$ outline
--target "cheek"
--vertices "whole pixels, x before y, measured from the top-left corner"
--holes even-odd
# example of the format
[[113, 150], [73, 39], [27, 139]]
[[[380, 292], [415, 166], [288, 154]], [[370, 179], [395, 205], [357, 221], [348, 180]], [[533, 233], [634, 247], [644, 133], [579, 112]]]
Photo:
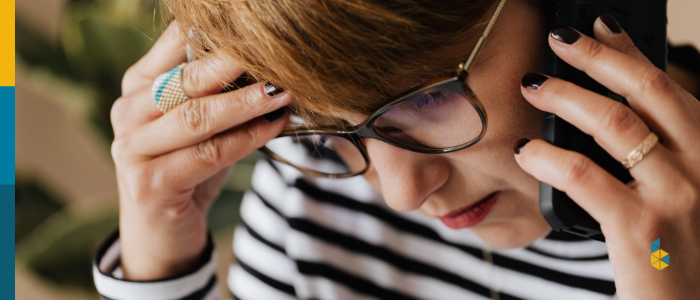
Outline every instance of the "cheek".
[[524, 138], [539, 138], [541, 135], [543, 113], [525, 100], [520, 91], [520, 82], [523, 75], [529, 72], [538, 72], [536, 68], [528, 70], [504, 70], [503, 75], [497, 79], [489, 80], [486, 78], [474, 78], [475, 92], [482, 102], [488, 116], [488, 131], [485, 138], [489, 138], [494, 140], [513, 139], [513, 144], [517, 139]]
[[[487, 64], [481, 74], [475, 73], [468, 82], [483, 104], [488, 116], [487, 132], [483, 140], [479, 142], [476, 146], [487, 148], [489, 152], [485, 154], [493, 165], [507, 165], [509, 170], [516, 165], [513, 156], [513, 143], [522, 138], [536, 139], [541, 138], [543, 113], [525, 100], [520, 91], [520, 83], [523, 76], [530, 72], [541, 72], [541, 61], [535, 53], [535, 49], [525, 49], [522, 53], [518, 53], [501, 60], [496, 60], [491, 64]], [[536, 59], [529, 57], [534, 55]]]
[[[497, 37], [492, 45], [518, 45], [513, 47], [501, 47], [488, 49], [493, 56], [480, 65], [476, 65], [468, 78], [468, 83], [483, 103], [489, 118], [487, 137], [498, 139], [509, 138], [514, 142], [520, 138], [539, 138], [541, 134], [542, 113], [526, 101], [520, 91], [521, 80], [524, 75], [531, 72], [542, 73], [544, 64], [544, 53], [547, 35], [537, 26], [513, 26], [509, 31], [502, 31], [503, 35]], [[529, 19], [522, 19], [518, 25], [527, 24], [540, 24]]]

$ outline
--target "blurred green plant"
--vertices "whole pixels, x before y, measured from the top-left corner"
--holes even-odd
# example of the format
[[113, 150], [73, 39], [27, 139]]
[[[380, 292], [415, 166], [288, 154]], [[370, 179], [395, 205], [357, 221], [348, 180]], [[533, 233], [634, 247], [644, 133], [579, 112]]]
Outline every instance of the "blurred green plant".
[[15, 184], [15, 244], [26, 236], [40, 224], [50, 216], [63, 208], [63, 204], [59, 201], [40, 184], [36, 181], [17, 176]]
[[[16, 20], [16, 54], [21, 66], [50, 74], [48, 80], [86, 90], [90, 102], [78, 117], [85, 117], [97, 128], [105, 143], [111, 143], [113, 136], [109, 115], [112, 104], [121, 94], [121, 81], [125, 71], [148, 51], [165, 27], [160, 5], [155, 1], [133, 0], [69, 0], [64, 12], [58, 41], [50, 40], [45, 35], [35, 31], [21, 19]], [[53, 195], [50, 190], [34, 179], [18, 176], [16, 204], [16, 262], [26, 266], [39, 276], [58, 287], [95, 295], [91, 274], [91, 258], [99, 244], [118, 224], [118, 211], [112, 210], [79, 214], [72, 213], [65, 203], [71, 203]], [[264, 156], [256, 151], [237, 163], [226, 186], [211, 208], [208, 218], [209, 228], [215, 236], [228, 235], [233, 227], [240, 222], [239, 207], [244, 191], [250, 187], [250, 178], [255, 162]], [[227, 244], [220, 247], [231, 247]]]
[[124, 72], [135, 62], [146, 53], [166, 26], [158, 1], [130, 0], [70, 0], [63, 14], [59, 42], [52, 41], [26, 24], [19, 18], [16, 23], [16, 51], [18, 58], [30, 67], [43, 68], [62, 78], [75, 81], [96, 91], [94, 110], [90, 112], [89, 120], [97, 126], [107, 142], [111, 141], [113, 137], [109, 116], [109, 112], [113, 103], [121, 94], [121, 82]]
[[[63, 83], [89, 90], [92, 97], [85, 116], [101, 135], [105, 143], [110, 144], [113, 137], [109, 114], [112, 104], [121, 94], [121, 81], [125, 71], [147, 52], [165, 27], [157, 1], [131, 0], [68, 0], [63, 12], [59, 40], [53, 40], [43, 33], [35, 31], [27, 22], [32, 21], [18, 18], [16, 22], [16, 57], [22, 67], [49, 73], [57, 85]], [[71, 203], [57, 198], [50, 190], [34, 179], [17, 177], [15, 205], [16, 262], [25, 265], [49, 282], [64, 289], [94, 292], [91, 271], [91, 258], [98, 245], [118, 224], [117, 210], [81, 215], [72, 214], [64, 203]]]
[[87, 215], [76, 215], [64, 209], [56, 212], [46, 219], [16, 244], [16, 262], [26, 265], [38, 275], [60, 288], [75, 291], [95, 293], [91, 272], [92, 264], [92, 256], [103, 239], [115, 229], [118, 223], [118, 215], [115, 210]]

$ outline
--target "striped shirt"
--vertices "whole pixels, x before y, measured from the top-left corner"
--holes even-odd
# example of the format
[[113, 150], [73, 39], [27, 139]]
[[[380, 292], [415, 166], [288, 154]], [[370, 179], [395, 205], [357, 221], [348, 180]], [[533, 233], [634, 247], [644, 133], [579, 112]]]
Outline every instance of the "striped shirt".
[[[302, 175], [292, 167], [269, 161], [260, 161], [256, 166], [252, 180], [252, 190], [245, 194], [240, 211], [244, 222], [235, 229], [233, 247], [237, 262], [229, 268], [228, 286], [234, 298], [246, 300], [253, 299], [611, 299], [615, 293], [612, 269], [604, 243], [563, 234], [553, 233], [525, 248], [511, 249], [492, 249], [469, 229], [452, 230], [438, 220], [413, 212], [403, 213], [392, 211], [361, 176], [345, 179], [310, 178]], [[203, 265], [190, 273], [157, 281], [137, 282], [120, 279], [118, 234], [114, 233], [98, 251], [93, 269], [96, 286], [103, 299], [218, 299], [215, 273], [215, 260], [211, 238], [204, 252]]]

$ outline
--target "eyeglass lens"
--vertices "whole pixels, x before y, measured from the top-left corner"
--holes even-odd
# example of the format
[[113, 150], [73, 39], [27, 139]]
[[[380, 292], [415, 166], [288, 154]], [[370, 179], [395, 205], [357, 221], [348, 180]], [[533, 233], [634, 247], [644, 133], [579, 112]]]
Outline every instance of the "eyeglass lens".
[[483, 126], [478, 113], [469, 101], [462, 95], [454, 91], [447, 90], [432, 92], [402, 103], [383, 114], [373, 123], [373, 130], [379, 135], [400, 144], [410, 145], [422, 148], [449, 148], [462, 145], [473, 140], [479, 136]]
[[[483, 126], [480, 116], [469, 100], [459, 93], [451, 90], [445, 90], [428, 93], [403, 102], [389, 110], [376, 119], [372, 125], [372, 130], [384, 139], [412, 148], [427, 149], [443, 149], [457, 147], [471, 142], [481, 135]], [[295, 166], [331, 175], [356, 174], [364, 170], [366, 166], [366, 161], [355, 144], [363, 141], [350, 141], [342, 137], [327, 135], [309, 135], [307, 136], [292, 136], [275, 138], [266, 144], [267, 148], [281, 158]]]
[[344, 138], [338, 136], [324, 135], [310, 135], [306, 136], [295, 136], [279, 137], [272, 140], [266, 144], [267, 148], [281, 158], [295, 166], [327, 174], [337, 175], [346, 174], [356, 174], [362, 172], [366, 166], [366, 162], [358, 148], [353, 143], [363, 141], [350, 141]]

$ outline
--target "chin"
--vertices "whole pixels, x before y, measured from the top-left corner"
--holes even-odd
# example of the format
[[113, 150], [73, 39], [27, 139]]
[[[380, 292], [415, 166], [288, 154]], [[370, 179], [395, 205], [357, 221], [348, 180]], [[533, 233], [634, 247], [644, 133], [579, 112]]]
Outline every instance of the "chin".
[[481, 224], [484, 226], [477, 226], [472, 229], [480, 238], [493, 247], [503, 249], [521, 248], [529, 246], [536, 240], [544, 237], [551, 232], [551, 228], [542, 217], [541, 220], [524, 220], [520, 222], [500, 222], [492, 224]]

